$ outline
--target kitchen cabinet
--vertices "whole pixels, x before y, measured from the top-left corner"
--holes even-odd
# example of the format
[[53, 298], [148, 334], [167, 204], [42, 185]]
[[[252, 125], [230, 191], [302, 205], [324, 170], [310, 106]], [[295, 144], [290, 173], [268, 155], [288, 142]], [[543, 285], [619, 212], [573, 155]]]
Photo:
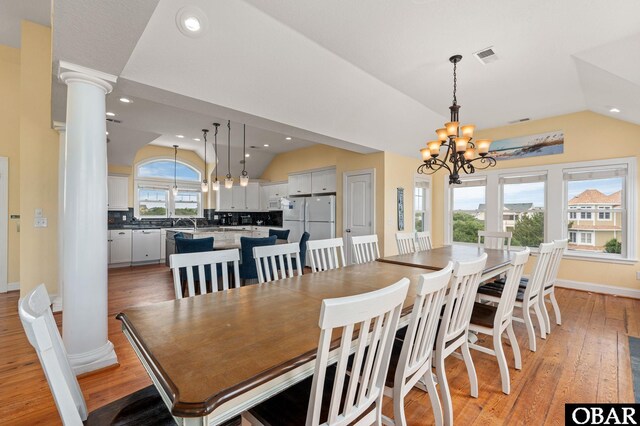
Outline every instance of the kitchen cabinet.
[[250, 183], [245, 189], [245, 205], [247, 211], [256, 211], [261, 210], [260, 197], [260, 186], [256, 183]]
[[262, 209], [261, 205], [261, 201], [260, 187], [258, 183], [250, 183], [245, 187], [236, 184], [230, 189], [221, 188], [217, 195], [217, 211], [258, 211]]
[[139, 262], [158, 262], [160, 259], [161, 229], [146, 229], [142, 230], [132, 230], [132, 262], [136, 263]]
[[167, 233], [166, 229], [161, 229], [160, 246], [160, 259], [163, 260], [166, 258], [166, 237]]
[[132, 230], [109, 230], [109, 265], [130, 266], [132, 259]]
[[108, 210], [113, 211], [128, 211], [128, 200], [129, 178], [125, 176], [110, 176], [108, 178]]
[[217, 211], [231, 211], [233, 206], [232, 195], [232, 189], [226, 189], [222, 184], [220, 188], [217, 192]]
[[311, 173], [303, 173], [301, 174], [297, 174], [289, 175], [288, 182], [288, 192], [290, 196], [301, 195], [310, 195], [312, 190], [311, 185]]
[[273, 190], [272, 197], [275, 198], [279, 198], [288, 196], [288, 186], [287, 182], [283, 182], [285, 183], [276, 184], [272, 186], [272, 192]]
[[327, 170], [315, 171], [311, 173], [311, 185], [313, 194], [332, 193], [336, 193], [336, 171], [333, 169]]

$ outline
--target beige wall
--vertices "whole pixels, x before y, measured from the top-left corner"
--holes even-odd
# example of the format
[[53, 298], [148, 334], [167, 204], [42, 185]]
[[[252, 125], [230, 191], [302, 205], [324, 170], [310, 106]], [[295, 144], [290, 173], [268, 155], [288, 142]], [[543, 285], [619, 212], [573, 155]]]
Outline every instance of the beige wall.
[[[0, 156], [8, 158], [9, 172], [8, 215], [20, 213], [20, 126], [20, 50], [6, 46], [0, 45]], [[8, 264], [7, 279], [9, 283], [19, 283], [20, 263], [20, 243], [19, 220], [8, 219]]]
[[[640, 126], [587, 111], [575, 113], [508, 126], [478, 131], [476, 137], [496, 140], [563, 129], [565, 137], [563, 154], [526, 158], [499, 162], [495, 169], [506, 169], [541, 165], [635, 156], [640, 161]], [[640, 288], [640, 281], [636, 281], [635, 272], [640, 269], [638, 262], [631, 265], [564, 259], [558, 275], [561, 279], [631, 288]], [[433, 183], [433, 222], [434, 244], [442, 245], [444, 228], [443, 211], [444, 196], [443, 185], [444, 173], [435, 173]], [[640, 229], [639, 215], [632, 219], [636, 221], [636, 229]], [[636, 182], [636, 190], [640, 189], [640, 182]], [[640, 246], [640, 239], [636, 237], [636, 244]], [[636, 253], [640, 252], [640, 247], [636, 247]]]
[[[57, 251], [58, 203], [58, 151], [59, 137], [57, 132], [51, 128], [50, 94], [51, 90], [51, 29], [23, 20], [20, 56], [20, 103], [19, 107], [20, 133], [20, 156], [23, 160], [20, 165], [20, 213], [21, 217], [20, 244], [20, 287], [22, 296], [40, 283], [45, 283], [50, 293], [57, 293], [58, 261]], [[33, 228], [36, 207], [42, 209], [44, 217], [48, 219], [48, 228]]]
[[384, 193], [385, 203], [384, 207], [385, 211], [385, 223], [384, 234], [385, 250], [384, 252], [386, 256], [398, 254], [395, 236], [398, 231], [397, 198], [397, 188], [404, 188], [404, 232], [410, 232], [414, 230], [413, 223], [413, 189], [416, 172], [416, 170], [420, 163], [420, 159], [401, 156], [393, 153], [385, 152], [385, 170]]

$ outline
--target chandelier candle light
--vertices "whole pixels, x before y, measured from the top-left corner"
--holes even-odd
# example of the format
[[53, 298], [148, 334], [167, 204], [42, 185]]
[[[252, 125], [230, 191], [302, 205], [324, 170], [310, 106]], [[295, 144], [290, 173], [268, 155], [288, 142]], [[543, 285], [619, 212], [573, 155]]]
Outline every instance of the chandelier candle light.
[[[456, 93], [457, 89], [457, 76], [456, 72], [457, 64], [462, 59], [462, 55], [455, 55], [448, 59], [454, 64], [453, 73], [454, 80], [453, 91], [453, 102], [450, 108], [450, 122], [444, 124], [444, 128], [436, 129], [437, 139], [427, 142], [427, 147], [420, 150], [424, 164], [419, 165], [417, 172], [421, 174], [432, 174], [442, 169], [446, 169], [449, 173], [449, 184], [460, 184], [460, 173], [473, 174], [476, 169], [485, 169], [496, 165], [496, 159], [488, 155], [491, 139], [481, 139], [472, 142], [475, 128], [473, 124], [459, 126], [459, 111], [460, 107], [457, 103]], [[443, 157], [439, 159], [441, 147], [445, 148]]]
[[228, 172], [225, 178], [225, 182], [224, 184], [226, 189], [231, 189], [233, 186], [233, 179], [230, 172], [230, 131], [231, 127], [230, 124], [230, 120], [228, 120], [228, 126], [227, 124], [228, 130]]
[[172, 189], [172, 192], [174, 197], [178, 195], [177, 176], [177, 157], [178, 145], [173, 145], [174, 149], [174, 185]]
[[213, 191], [219, 191], [220, 187], [220, 183], [218, 179], [217, 172], [218, 165], [219, 161], [218, 154], [217, 141], [218, 129], [220, 125], [219, 123], [213, 123], [214, 129], [215, 127], [214, 138], [214, 143], [215, 165], [215, 180], [212, 184], [211, 186]]
[[246, 169], [246, 125], [245, 123], [243, 126], [243, 159], [242, 161], [243, 165], [243, 169], [241, 175], [239, 179], [240, 183], [241, 186], [245, 187], [247, 186], [249, 182], [249, 177]]
[[201, 185], [201, 189], [203, 193], [207, 193], [209, 188], [207, 177], [207, 134], [209, 130], [207, 129], [202, 129], [204, 142], [204, 174], [205, 176], [203, 180]]

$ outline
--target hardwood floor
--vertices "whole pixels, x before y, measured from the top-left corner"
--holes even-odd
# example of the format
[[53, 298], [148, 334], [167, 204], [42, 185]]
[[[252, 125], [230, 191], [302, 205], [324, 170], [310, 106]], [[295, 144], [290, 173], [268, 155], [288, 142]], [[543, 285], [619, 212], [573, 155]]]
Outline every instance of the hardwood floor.
[[[447, 369], [453, 401], [456, 424], [564, 424], [564, 403], [569, 402], [632, 402], [634, 397], [627, 335], [640, 336], [640, 301], [563, 289], [556, 290], [563, 317], [563, 326], [556, 326], [554, 316], [551, 335], [545, 340], [537, 339], [538, 351], [529, 352], [524, 325], [514, 323], [523, 358], [523, 368], [520, 372], [511, 368], [511, 395], [502, 394], [499, 371], [495, 358], [472, 350], [479, 381], [479, 399], [470, 398], [467, 374], [462, 360], [447, 359]], [[79, 381], [90, 411], [144, 387], [152, 383], [120, 330], [120, 323], [113, 318], [123, 308], [173, 299], [174, 294], [169, 270], [163, 264], [109, 270], [109, 338], [115, 346], [120, 366], [83, 377]], [[50, 425], [61, 424], [49, 389], [36, 355], [27, 342], [17, 314], [18, 292], [0, 294], [0, 424], [29, 425]], [[433, 424], [433, 420], [428, 395], [414, 389], [406, 397], [406, 414], [409, 425]], [[513, 365], [511, 349], [506, 349], [509, 366]], [[390, 400], [385, 407], [385, 414], [392, 415]]]

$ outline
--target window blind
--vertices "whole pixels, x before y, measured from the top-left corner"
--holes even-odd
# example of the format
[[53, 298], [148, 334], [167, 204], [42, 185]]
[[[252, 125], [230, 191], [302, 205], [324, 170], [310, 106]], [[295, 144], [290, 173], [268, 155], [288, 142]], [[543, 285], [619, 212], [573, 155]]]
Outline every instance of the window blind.
[[563, 175], [565, 180], [577, 181], [599, 179], [604, 179], [620, 177], [627, 177], [627, 166], [618, 166], [616, 167], [604, 168], [592, 170], [579, 169], [565, 170]]

